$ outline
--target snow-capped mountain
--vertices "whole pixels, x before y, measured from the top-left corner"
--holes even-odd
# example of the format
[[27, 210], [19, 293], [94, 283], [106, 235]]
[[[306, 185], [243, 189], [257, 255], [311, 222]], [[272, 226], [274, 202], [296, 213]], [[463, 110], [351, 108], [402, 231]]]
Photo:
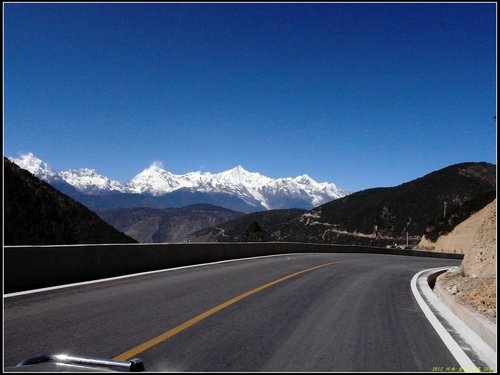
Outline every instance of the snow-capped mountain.
[[114, 191], [123, 193], [127, 192], [126, 186], [116, 181], [111, 180], [107, 177], [99, 174], [93, 169], [83, 168], [78, 170], [72, 169], [63, 171], [58, 174], [63, 180], [76, 188], [81, 192], [87, 194], [97, 194], [109, 191]]
[[19, 158], [15, 158], [9, 157], [9, 160], [15, 163], [23, 169], [27, 170], [40, 179], [50, 183], [55, 180], [59, 179], [58, 173], [46, 163], [41, 160], [37, 158], [31, 153], [26, 153], [28, 154], [24, 154]]
[[27, 153], [18, 158], [9, 157], [10, 160], [18, 165], [22, 168], [27, 170], [37, 177], [49, 183], [59, 182], [63, 181], [72, 186], [82, 193], [87, 194], [99, 194], [105, 192], [115, 191], [124, 193], [127, 192], [127, 187], [117, 181], [113, 181], [106, 177], [99, 174], [93, 169], [84, 168], [76, 170], [72, 169], [65, 171], [57, 172], [46, 163], [39, 159], [31, 153]]
[[133, 178], [127, 185], [130, 192], [142, 194], [161, 195], [177, 190], [184, 187], [189, 187], [190, 184], [183, 181], [182, 176], [175, 175], [165, 170], [157, 164], [153, 164], [148, 168], [144, 170]]
[[175, 175], [154, 164], [140, 173], [127, 184], [129, 191], [142, 194], [161, 195], [183, 188], [201, 192], [210, 192], [225, 193], [238, 196], [248, 203], [259, 208], [269, 209], [297, 207], [294, 203], [302, 207], [308, 206], [314, 207], [346, 195], [344, 191], [340, 190], [332, 183], [319, 183], [306, 175], [290, 178], [273, 179], [254, 172], [247, 171], [240, 165], [230, 170], [215, 174], [207, 172], [193, 172], [183, 175]]
[[286, 208], [312, 208], [348, 194], [337, 188], [335, 184], [325, 182], [319, 183], [306, 175], [299, 176], [295, 178], [285, 178], [273, 179], [254, 172], [247, 171], [240, 165], [230, 170], [215, 174], [208, 172], [192, 172], [182, 175], [177, 175], [169, 172], [156, 162], [138, 174], [133, 179], [126, 183], [117, 182], [99, 174], [95, 170], [85, 168], [76, 170], [72, 169], [58, 173], [46, 163], [37, 158], [32, 153], [23, 154], [20, 158], [9, 158], [9, 159], [38, 177], [50, 183], [59, 180], [71, 185], [83, 194], [92, 195], [98, 195], [112, 192], [119, 193], [130, 193], [154, 196], [163, 196], [181, 189], [194, 192], [209, 193], [220, 193], [236, 196], [255, 208], [256, 210]]

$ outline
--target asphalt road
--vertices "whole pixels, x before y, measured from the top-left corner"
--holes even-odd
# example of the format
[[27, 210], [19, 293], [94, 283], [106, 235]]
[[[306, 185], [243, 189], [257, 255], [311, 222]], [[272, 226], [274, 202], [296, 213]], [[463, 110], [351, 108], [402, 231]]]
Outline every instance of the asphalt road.
[[400, 372], [431, 371], [436, 367], [460, 367], [423, 314], [411, 291], [410, 282], [414, 274], [423, 269], [461, 264], [459, 260], [388, 255], [343, 253], [339, 254], [294, 254], [250, 259], [186, 268], [87, 285], [8, 297], [4, 298], [4, 367], [13, 366], [26, 357], [45, 352], [53, 352], [112, 359], [142, 358], [147, 371], [218, 372], [271, 371], [292, 372], [335, 371]]

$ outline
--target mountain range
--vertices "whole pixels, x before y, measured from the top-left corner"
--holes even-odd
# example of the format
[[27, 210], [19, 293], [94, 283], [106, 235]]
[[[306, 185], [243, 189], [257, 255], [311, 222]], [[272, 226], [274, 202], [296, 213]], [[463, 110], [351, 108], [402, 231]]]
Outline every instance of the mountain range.
[[215, 174], [208, 172], [192, 172], [182, 175], [174, 174], [163, 169], [161, 165], [154, 163], [126, 183], [116, 182], [90, 168], [72, 169], [58, 172], [31, 153], [27, 153], [18, 158], [9, 157], [10, 160], [93, 210], [102, 210], [116, 208], [144, 207], [155, 208], [180, 207], [192, 204], [207, 203], [246, 213], [267, 210], [289, 208], [309, 209], [349, 194], [328, 182], [317, 182], [306, 174], [293, 178], [283, 178], [273, 179], [257, 173], [247, 171], [240, 165], [230, 170]]
[[[239, 199], [224, 193], [189, 192], [186, 187], [162, 196], [114, 192], [109, 192], [98, 195], [84, 194], [68, 183], [41, 161], [31, 165], [31, 169], [54, 184], [59, 184], [82, 196], [106, 199], [119, 195], [124, 202], [129, 195], [135, 197], [139, 205], [153, 199], [163, 199], [164, 204], [175, 197], [182, 208], [151, 209], [144, 206], [140, 208], [118, 208], [92, 212], [4, 157], [4, 188], [5, 244], [117, 243], [133, 241], [131, 237], [141, 242], [216, 241], [244, 241], [250, 238], [273, 241], [332, 243], [384, 246], [409, 239], [412, 246], [424, 235], [431, 239], [450, 232], [458, 224], [496, 198], [496, 166], [488, 163], [463, 163], [450, 166], [395, 187], [367, 189], [333, 200], [309, 210], [301, 209], [278, 209], [257, 211], [247, 214], [204, 203], [192, 205], [184, 204], [196, 193], [201, 201], [211, 194]], [[258, 228], [258, 237], [253, 235]], [[101, 218], [113, 227], [102, 222]]]

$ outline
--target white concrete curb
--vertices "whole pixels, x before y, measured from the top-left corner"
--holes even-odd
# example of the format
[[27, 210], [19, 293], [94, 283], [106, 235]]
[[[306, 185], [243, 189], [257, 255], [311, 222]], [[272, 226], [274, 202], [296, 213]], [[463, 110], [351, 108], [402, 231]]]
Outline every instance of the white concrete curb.
[[[444, 300], [440, 299], [428, 284], [428, 280], [431, 275], [448, 269], [442, 267], [438, 268], [423, 270], [413, 276], [411, 283], [411, 289], [419, 305], [427, 318], [457, 361], [461, 367], [460, 371], [469, 372], [496, 371], [497, 362], [496, 357], [496, 351], [489, 345], [448, 307]], [[487, 367], [482, 367], [470, 358], [463, 350], [472, 351], [479, 361], [487, 365]], [[440, 318], [444, 320], [452, 329], [449, 333], [431, 309], [430, 306], [439, 314]], [[466, 343], [464, 349], [460, 346], [450, 333], [460, 336], [460, 341]]]
[[475, 332], [491, 347], [496, 351], [497, 347], [496, 345], [497, 331], [496, 323], [493, 323], [479, 313], [469, 308], [461, 303], [452, 295], [442, 288], [439, 282], [435, 284], [434, 291], [443, 302], [447, 305], [449, 309]]

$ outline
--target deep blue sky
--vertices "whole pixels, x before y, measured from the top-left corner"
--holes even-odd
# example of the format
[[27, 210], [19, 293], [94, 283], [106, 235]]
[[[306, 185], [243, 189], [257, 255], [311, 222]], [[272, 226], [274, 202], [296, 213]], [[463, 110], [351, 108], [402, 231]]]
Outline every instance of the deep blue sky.
[[247, 169], [274, 178], [308, 174], [319, 182], [328, 181], [347, 191], [383, 186], [395, 186], [452, 164], [468, 161], [496, 162], [496, 64], [496, 3], [337, 4], [333, 3], [218, 4], [128, 3], [116, 4], [36, 3], [30, 4], [4, 3], [4, 156], [16, 156], [30, 151], [57, 170], [88, 167], [124, 183], [155, 161], [161, 161], [165, 169], [178, 175], [197, 170], [218, 173], [240, 164]]

